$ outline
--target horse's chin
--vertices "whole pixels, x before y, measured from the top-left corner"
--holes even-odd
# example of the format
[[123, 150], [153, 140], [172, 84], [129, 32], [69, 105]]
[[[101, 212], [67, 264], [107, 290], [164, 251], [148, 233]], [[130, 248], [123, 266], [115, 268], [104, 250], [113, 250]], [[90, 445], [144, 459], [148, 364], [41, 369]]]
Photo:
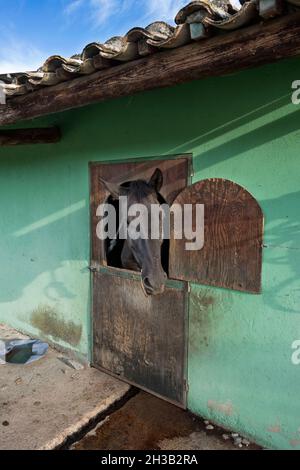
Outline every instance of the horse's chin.
[[142, 287], [144, 292], [146, 296], [156, 296], [161, 295], [164, 293], [165, 289], [165, 285], [162, 285], [161, 288], [157, 289], [155, 289], [151, 287], [145, 285], [143, 281], [142, 283]]
[[151, 296], [155, 296], [162, 295], [164, 293], [165, 289], [164, 286], [163, 288], [159, 290], [153, 291], [151, 293], [147, 293], [147, 295]]

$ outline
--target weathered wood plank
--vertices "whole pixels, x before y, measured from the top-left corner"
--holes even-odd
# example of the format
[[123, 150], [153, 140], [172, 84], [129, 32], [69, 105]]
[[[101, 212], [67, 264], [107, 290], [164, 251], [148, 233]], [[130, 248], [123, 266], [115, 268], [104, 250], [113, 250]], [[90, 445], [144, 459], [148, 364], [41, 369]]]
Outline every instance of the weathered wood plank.
[[61, 134], [59, 128], [55, 127], [50, 128], [40, 128], [22, 129], [4, 130], [0, 130], [0, 146], [9, 146], [24, 145], [41, 144], [54, 143], [58, 142], [61, 138]]
[[204, 226], [205, 238], [204, 247], [198, 251], [185, 251], [186, 239], [176, 240], [172, 237], [170, 247], [170, 278], [185, 280], [207, 285], [259, 294], [261, 290], [262, 256], [264, 221], [263, 213], [258, 203], [251, 194], [239, 185], [225, 179], [208, 179], [195, 184], [183, 191], [176, 200], [175, 204], [204, 204], [205, 212]]
[[140, 279], [135, 280], [113, 274], [114, 270], [108, 270], [104, 273], [99, 272], [94, 274], [93, 303], [93, 365], [137, 386], [169, 400], [183, 407], [187, 406], [185, 389], [186, 367], [187, 315], [187, 286], [183, 283], [180, 289], [167, 286], [165, 293], [159, 296], [144, 297]]
[[300, 12], [297, 12], [231, 33], [214, 37], [176, 49], [162, 52], [137, 60], [70, 81], [9, 100], [7, 104], [0, 107], [0, 125], [11, 123], [57, 112], [64, 110], [157, 88], [169, 86], [205, 77], [222, 75], [276, 61], [285, 58], [300, 55]]

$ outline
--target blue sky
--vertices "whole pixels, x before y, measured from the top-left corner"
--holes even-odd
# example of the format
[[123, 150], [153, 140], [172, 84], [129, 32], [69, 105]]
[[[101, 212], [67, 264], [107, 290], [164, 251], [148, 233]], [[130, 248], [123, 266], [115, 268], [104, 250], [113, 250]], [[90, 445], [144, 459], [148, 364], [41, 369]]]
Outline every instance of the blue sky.
[[0, 73], [24, 71], [37, 69], [48, 56], [55, 54], [70, 56], [81, 51], [86, 44], [93, 41], [103, 42], [112, 36], [125, 34], [132, 26], [144, 26], [156, 20], [164, 20], [173, 24], [174, 16], [183, 5], [187, 4], [189, 0], [8, 0], [0, 0], [0, 13], [1, 17], [0, 34]]

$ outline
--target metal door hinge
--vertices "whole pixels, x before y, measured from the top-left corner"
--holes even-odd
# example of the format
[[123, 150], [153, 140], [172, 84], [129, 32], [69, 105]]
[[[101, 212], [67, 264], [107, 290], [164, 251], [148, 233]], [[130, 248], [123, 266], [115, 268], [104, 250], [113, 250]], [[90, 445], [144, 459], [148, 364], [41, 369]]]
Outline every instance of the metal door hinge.
[[97, 272], [97, 267], [95, 266], [89, 266], [88, 269], [93, 273]]

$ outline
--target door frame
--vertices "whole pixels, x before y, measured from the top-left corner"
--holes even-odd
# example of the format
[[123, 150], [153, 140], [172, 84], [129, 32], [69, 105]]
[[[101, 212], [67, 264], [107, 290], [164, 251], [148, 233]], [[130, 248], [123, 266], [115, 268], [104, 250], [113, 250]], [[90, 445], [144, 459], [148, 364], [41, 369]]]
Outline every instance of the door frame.
[[93, 331], [94, 320], [93, 316], [94, 310], [94, 286], [93, 277], [95, 272], [106, 273], [110, 275], [135, 280], [139, 280], [140, 276], [137, 272], [106, 266], [92, 260], [93, 249], [92, 246], [92, 197], [92, 183], [91, 176], [93, 167], [101, 165], [111, 165], [123, 163], [145, 163], [145, 161], [161, 161], [182, 159], [186, 159], [188, 164], [187, 186], [191, 185], [194, 174], [193, 163], [193, 153], [181, 154], [157, 156], [145, 157], [141, 158], [137, 157], [125, 159], [108, 160], [92, 162], [89, 163], [89, 184], [90, 206], [89, 214], [90, 218], [90, 287], [91, 303], [90, 312], [90, 358], [91, 366], [98, 370], [107, 374], [123, 382], [135, 387], [172, 404], [182, 409], [187, 409], [188, 379], [188, 358], [189, 318], [190, 290], [190, 283], [185, 281], [168, 279], [167, 286], [185, 291], [184, 327], [185, 345], [183, 353], [184, 374], [183, 377], [183, 403], [178, 403], [173, 400], [152, 391], [147, 388], [129, 380], [122, 378], [110, 371], [95, 364], [94, 361], [94, 329]]

